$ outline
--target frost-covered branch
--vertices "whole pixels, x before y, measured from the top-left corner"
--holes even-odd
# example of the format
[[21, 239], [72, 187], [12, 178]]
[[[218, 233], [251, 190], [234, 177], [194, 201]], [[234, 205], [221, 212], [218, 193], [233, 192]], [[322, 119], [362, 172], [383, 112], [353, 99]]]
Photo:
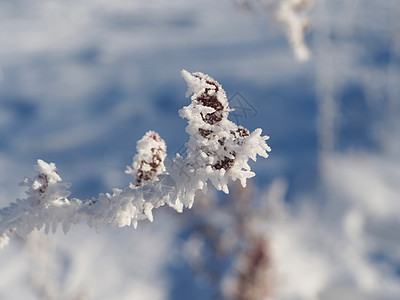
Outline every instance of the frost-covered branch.
[[285, 26], [286, 34], [294, 53], [296, 57], [299, 61], [304, 61], [308, 60], [310, 56], [310, 52], [305, 41], [305, 33], [309, 26], [309, 19], [301, 14], [308, 9], [311, 5], [310, 0], [282, 0], [279, 4], [277, 11], [277, 19]]
[[310, 0], [235, 0], [241, 7], [247, 10], [252, 9], [252, 4], [256, 5], [259, 2], [266, 7], [269, 12], [280, 24], [286, 35], [295, 57], [298, 61], [303, 62], [309, 60], [311, 54], [308, 46], [305, 40], [305, 33], [309, 30], [310, 24], [308, 13], [311, 8], [314, 1]]
[[190, 104], [179, 111], [180, 116], [188, 120], [187, 130], [191, 139], [185, 144], [187, 148], [187, 156], [183, 157], [177, 154], [174, 159], [166, 159], [166, 145], [157, 133], [150, 131], [137, 143], [137, 154], [133, 160], [132, 167], [127, 168], [126, 173], [132, 174], [137, 182], [124, 189], [113, 189], [112, 193], [101, 194], [96, 198], [85, 200], [70, 198], [69, 183], [63, 183], [54, 163], [49, 164], [39, 159], [35, 168], [38, 173], [33, 179], [26, 178], [21, 184], [27, 188], [25, 199], [18, 199], [7, 207], [0, 210], [0, 245], [6, 244], [10, 230], [24, 238], [35, 229], [39, 230], [44, 227], [47, 234], [51, 229], [54, 233], [60, 223], [65, 234], [73, 224], [84, 222], [97, 230], [102, 226], [110, 224], [121, 227], [130, 225], [137, 226], [138, 221], [146, 219], [153, 220], [152, 210], [166, 204], [181, 212], [184, 206], [190, 208], [193, 204], [196, 191], [200, 190], [205, 191], [210, 181], [218, 189], [228, 193], [227, 181], [239, 179], [243, 187], [246, 185], [246, 179], [255, 176], [248, 164], [249, 158], [256, 160], [257, 155], [268, 157], [269, 147], [266, 142], [268, 136], [261, 136], [262, 130], [257, 129], [251, 133], [246, 129], [228, 120], [230, 110], [225, 92], [216, 80], [202, 73], [190, 73], [184, 70], [181, 74], [188, 84], [187, 96], [192, 95]]

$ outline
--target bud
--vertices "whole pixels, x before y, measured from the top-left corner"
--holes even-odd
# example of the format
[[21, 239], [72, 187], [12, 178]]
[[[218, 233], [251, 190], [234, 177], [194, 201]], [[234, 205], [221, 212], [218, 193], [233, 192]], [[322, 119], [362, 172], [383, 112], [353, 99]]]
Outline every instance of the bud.
[[136, 186], [140, 186], [144, 185], [148, 181], [157, 181], [157, 176], [165, 171], [164, 161], [166, 157], [166, 146], [165, 142], [157, 133], [153, 131], [149, 131], [144, 135], [142, 139], [137, 142], [137, 153], [133, 159], [132, 167], [128, 166], [126, 172], [124, 173], [131, 174], [135, 177], [136, 181]]

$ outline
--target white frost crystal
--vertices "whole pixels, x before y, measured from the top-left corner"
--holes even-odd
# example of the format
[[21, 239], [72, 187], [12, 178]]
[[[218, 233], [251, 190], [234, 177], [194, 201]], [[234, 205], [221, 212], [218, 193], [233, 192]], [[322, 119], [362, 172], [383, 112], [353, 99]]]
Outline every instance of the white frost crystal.
[[96, 198], [84, 200], [69, 197], [69, 183], [63, 183], [54, 163], [49, 164], [39, 159], [35, 168], [39, 173], [32, 179], [25, 179], [22, 185], [27, 187], [27, 198], [19, 200], [0, 210], [0, 247], [7, 243], [9, 234], [13, 232], [24, 237], [34, 230], [44, 227], [46, 232], [56, 230], [59, 223], [66, 234], [71, 225], [85, 221], [91, 227], [98, 228], [110, 224], [121, 227], [130, 225], [137, 226], [138, 221], [146, 219], [153, 220], [152, 209], [167, 204], [181, 213], [184, 206], [190, 208], [193, 204], [195, 193], [199, 190], [205, 191], [209, 181], [218, 189], [228, 193], [228, 181], [240, 179], [242, 186], [246, 186], [246, 179], [255, 176], [247, 162], [250, 158], [255, 161], [257, 155], [268, 157], [269, 147], [266, 143], [268, 136], [261, 136], [261, 129], [257, 129], [251, 133], [246, 129], [228, 120], [229, 107], [225, 92], [216, 80], [202, 73], [190, 73], [183, 70], [182, 75], [188, 84], [188, 96], [193, 93], [190, 104], [179, 111], [180, 116], [188, 120], [187, 130], [191, 139], [186, 143], [187, 153], [185, 158], [178, 154], [172, 159], [166, 159], [166, 144], [156, 132], [150, 130], [137, 144], [137, 154], [133, 159], [132, 167], [128, 166], [126, 173], [131, 174], [136, 178], [136, 184], [123, 189], [114, 189], [112, 194], [101, 194]]

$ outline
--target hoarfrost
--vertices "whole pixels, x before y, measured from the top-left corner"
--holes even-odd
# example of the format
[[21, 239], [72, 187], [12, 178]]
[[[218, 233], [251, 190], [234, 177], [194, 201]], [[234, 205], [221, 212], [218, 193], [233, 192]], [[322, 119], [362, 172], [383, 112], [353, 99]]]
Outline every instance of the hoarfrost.
[[166, 144], [156, 132], [150, 130], [137, 144], [137, 154], [133, 159], [132, 167], [128, 166], [125, 172], [134, 176], [136, 180], [136, 185], [130, 184], [126, 189], [113, 189], [113, 193], [100, 194], [97, 198], [82, 200], [75, 198], [68, 198], [70, 184], [63, 183], [54, 163], [47, 163], [39, 159], [35, 168], [38, 173], [34, 178], [26, 178], [21, 185], [27, 188], [25, 199], [18, 199], [7, 207], [0, 210], [0, 234], [4, 234], [0, 240], [0, 246], [7, 244], [10, 229], [25, 238], [30, 232], [44, 228], [47, 234], [50, 230], [54, 233], [61, 222], [64, 233], [67, 233], [71, 225], [83, 222], [98, 230], [103, 226], [110, 224], [121, 227], [133, 225], [135, 229], [139, 221], [147, 219], [153, 221], [152, 210], [166, 204], [181, 212], [184, 206], [190, 208], [193, 204], [197, 190], [206, 191], [209, 181], [217, 189], [228, 193], [228, 181], [238, 179], [244, 187], [247, 179], [255, 175], [248, 164], [250, 158], [255, 161], [257, 155], [267, 158], [270, 149], [266, 142], [268, 136], [261, 136], [261, 129], [257, 129], [251, 133], [246, 129], [228, 120], [230, 109], [226, 95], [220, 84], [209, 76], [199, 72], [191, 73], [184, 70], [180, 73], [188, 84], [188, 97], [191, 93], [191, 104], [178, 111], [180, 116], [189, 120], [186, 130], [191, 138], [186, 144], [188, 154], [185, 158], [179, 155], [172, 159], [166, 159]]

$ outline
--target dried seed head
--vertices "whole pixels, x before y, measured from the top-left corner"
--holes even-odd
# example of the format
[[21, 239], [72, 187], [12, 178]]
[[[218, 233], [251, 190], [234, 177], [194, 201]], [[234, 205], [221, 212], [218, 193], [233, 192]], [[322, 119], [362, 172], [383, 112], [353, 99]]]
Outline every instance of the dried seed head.
[[218, 98], [218, 93], [222, 88], [217, 81], [205, 74], [197, 72], [198, 73], [193, 73], [195, 77], [205, 81], [210, 87], [206, 87], [203, 93], [197, 95], [194, 101], [196, 101], [201, 105], [215, 109], [215, 112], [209, 113], [202, 116], [203, 121], [211, 125], [213, 125], [221, 121], [224, 117], [224, 106]]
[[140, 186], [144, 185], [148, 181], [156, 181], [158, 175], [165, 171], [164, 161], [166, 157], [166, 146], [165, 142], [157, 133], [153, 131], [149, 131], [144, 135], [142, 139], [138, 141], [137, 146], [137, 153], [133, 159], [132, 168], [129, 165], [124, 173], [131, 174], [135, 177], [136, 181], [136, 186]]

